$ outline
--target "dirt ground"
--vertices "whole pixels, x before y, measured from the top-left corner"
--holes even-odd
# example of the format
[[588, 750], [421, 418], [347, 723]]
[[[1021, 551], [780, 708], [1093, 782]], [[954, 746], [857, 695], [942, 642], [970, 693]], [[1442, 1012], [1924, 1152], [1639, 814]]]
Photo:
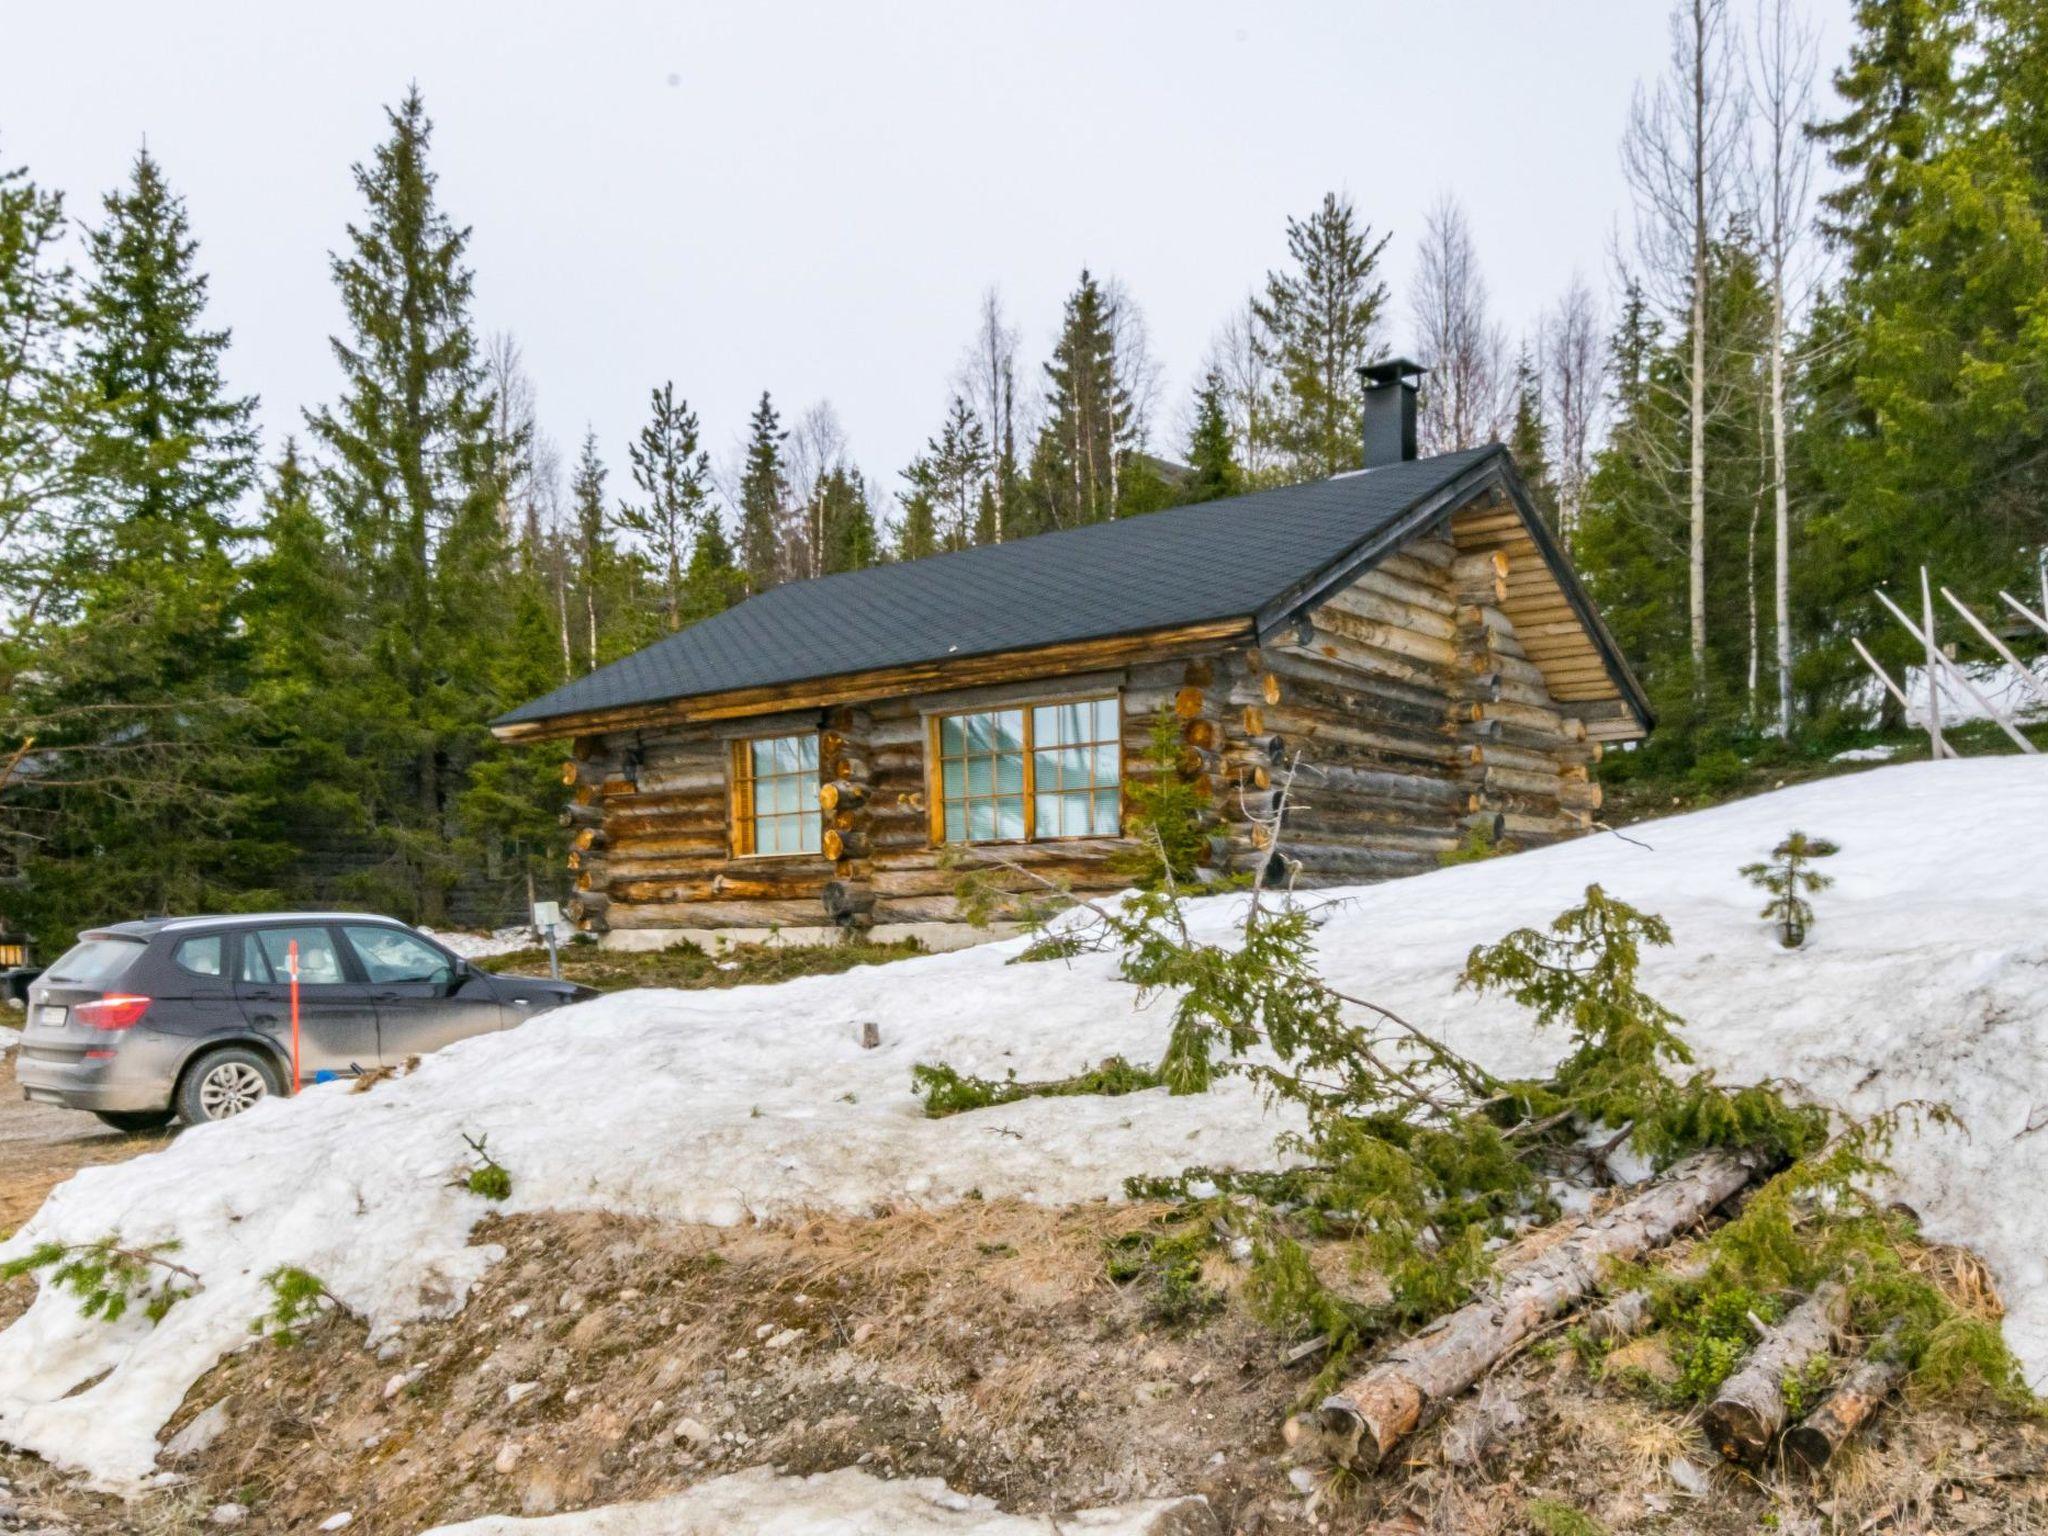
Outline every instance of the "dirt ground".
[[198, 1533], [223, 1504], [248, 1536], [306, 1532], [346, 1510], [352, 1536], [401, 1536], [487, 1512], [535, 1515], [656, 1496], [726, 1472], [766, 1464], [797, 1474], [857, 1465], [881, 1476], [937, 1476], [1017, 1510], [1054, 1512], [1168, 1492], [1205, 1494], [1225, 1533], [1482, 1536], [1743, 1536], [1760, 1530], [1818, 1536], [2041, 1532], [2048, 1527], [2048, 1438], [2039, 1422], [1995, 1408], [1894, 1404], [1822, 1481], [1721, 1467], [1690, 1420], [1587, 1366], [1557, 1336], [1507, 1362], [1380, 1478], [1340, 1479], [1290, 1461], [1281, 1426], [1311, 1391], [1315, 1362], [1283, 1363], [1292, 1342], [1261, 1327], [1242, 1300], [1242, 1269], [1216, 1257], [1207, 1276], [1226, 1300], [1187, 1316], [1161, 1317], [1155, 1291], [1106, 1279], [1104, 1244], [1152, 1218], [1148, 1207], [1101, 1203], [1064, 1210], [974, 1201], [946, 1210], [710, 1231], [605, 1215], [524, 1216], [488, 1223], [477, 1235], [508, 1250], [462, 1314], [369, 1347], [361, 1324], [336, 1312], [293, 1345], [254, 1341], [199, 1382], [165, 1433], [212, 1431], [202, 1448], [165, 1460], [185, 1484], [130, 1506], [89, 1500], [32, 1462], [0, 1465], [39, 1505], [44, 1527], [69, 1532]]
[[[109, 1129], [90, 1114], [27, 1102], [16, 1084], [13, 1050], [9, 1049], [0, 1065], [0, 1236], [11, 1232], [36, 1211], [51, 1188], [85, 1165], [120, 1161], [164, 1145], [173, 1132], [129, 1136]], [[11, 1041], [14, 1031], [8, 1030], [0, 1038]]]
[[[957, 1207], [714, 1230], [587, 1213], [490, 1220], [476, 1236], [507, 1249], [462, 1314], [369, 1346], [362, 1324], [337, 1310], [292, 1344], [253, 1340], [198, 1383], [164, 1434], [204, 1443], [164, 1462], [180, 1484], [130, 1504], [85, 1492], [36, 1459], [0, 1453], [0, 1534], [163, 1536], [221, 1530], [220, 1509], [248, 1536], [304, 1532], [347, 1510], [351, 1536], [401, 1536], [488, 1512], [537, 1515], [654, 1496], [763, 1463], [797, 1474], [857, 1465], [883, 1476], [936, 1476], [1016, 1510], [1053, 1512], [1165, 1493], [1205, 1494], [1224, 1532], [1597, 1536], [1730, 1536], [1762, 1530], [1806, 1536], [2037, 1532], [2048, 1529], [2048, 1436], [2041, 1420], [1982, 1405], [1893, 1404], [1821, 1481], [1721, 1467], [1690, 1420], [1585, 1363], [1555, 1334], [1508, 1362], [1412, 1445], [1401, 1467], [1363, 1481], [1292, 1463], [1281, 1426], [1312, 1395], [1315, 1359], [1287, 1362], [1294, 1341], [1266, 1330], [1245, 1305], [1242, 1267], [1213, 1255], [1204, 1278], [1218, 1302], [1162, 1316], [1157, 1290], [1108, 1280], [1107, 1244], [1154, 1219], [1153, 1207], [1102, 1202], [1064, 1210], [974, 1200]], [[144, 1152], [163, 1138], [125, 1138], [14, 1097], [11, 1068], [0, 1074], [0, 1201], [11, 1226], [73, 1168]], [[32, 1293], [25, 1279], [0, 1294], [0, 1319], [13, 1315]]]

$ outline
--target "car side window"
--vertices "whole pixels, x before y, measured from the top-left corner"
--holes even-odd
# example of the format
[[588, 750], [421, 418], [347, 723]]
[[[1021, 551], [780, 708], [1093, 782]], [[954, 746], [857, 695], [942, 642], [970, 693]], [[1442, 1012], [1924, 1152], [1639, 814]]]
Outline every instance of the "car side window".
[[174, 963], [189, 974], [206, 978], [221, 978], [224, 967], [224, 939], [222, 935], [215, 934], [186, 939], [177, 945], [173, 955]]
[[453, 969], [443, 954], [415, 936], [396, 929], [375, 925], [348, 925], [342, 929], [372, 983], [426, 982], [439, 983], [452, 979]]
[[305, 985], [345, 984], [348, 979], [332, 934], [324, 927], [311, 925], [260, 929], [244, 934], [242, 980], [284, 984], [290, 979], [290, 947], [296, 942], [299, 981]]

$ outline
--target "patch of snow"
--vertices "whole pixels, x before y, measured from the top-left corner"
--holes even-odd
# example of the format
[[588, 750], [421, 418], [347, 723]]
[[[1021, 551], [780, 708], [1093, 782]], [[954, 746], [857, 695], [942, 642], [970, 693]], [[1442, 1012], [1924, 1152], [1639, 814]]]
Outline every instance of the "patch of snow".
[[881, 1480], [852, 1467], [806, 1477], [779, 1476], [767, 1468], [754, 1468], [710, 1480], [667, 1498], [536, 1518], [491, 1516], [426, 1531], [425, 1536], [1056, 1536], [1062, 1532], [1109, 1536], [1172, 1536], [1212, 1527], [1204, 1500], [1196, 1498], [1162, 1500], [1048, 1516], [1001, 1514], [992, 1500], [953, 1492], [939, 1478]]
[[1884, 761], [1894, 757], [1900, 749], [1896, 744], [1880, 744], [1867, 747], [1848, 749], [1833, 755], [1830, 761], [1843, 762]]
[[[5, 1259], [41, 1241], [87, 1242], [117, 1230], [130, 1247], [173, 1241], [205, 1285], [152, 1328], [137, 1309], [115, 1326], [81, 1320], [74, 1298], [47, 1289], [0, 1338], [0, 1438], [118, 1486], [151, 1472], [158, 1432], [200, 1374], [252, 1338], [248, 1324], [266, 1304], [261, 1277], [283, 1263], [309, 1270], [371, 1324], [373, 1346], [406, 1320], [454, 1314], [501, 1250], [467, 1241], [486, 1210], [605, 1209], [715, 1225], [786, 1213], [1012, 1196], [1059, 1204], [1119, 1194], [1126, 1175], [1271, 1164], [1278, 1119], [1238, 1080], [1204, 1096], [1040, 1099], [929, 1121], [911, 1091], [910, 1066], [936, 1060], [984, 1076], [1057, 1077], [1117, 1054], [1152, 1061], [1165, 1042], [1168, 1005], [1139, 1009], [1110, 954], [1010, 967], [1020, 939], [770, 987], [621, 993], [452, 1046], [364, 1096], [334, 1083], [185, 1134], [160, 1152], [79, 1172], [0, 1251]], [[2048, 864], [2011, 827], [2048, 824], [2048, 767], [2029, 757], [1883, 767], [1546, 849], [1344, 892], [1322, 892], [1321, 962], [1334, 985], [1395, 1009], [1501, 1074], [1540, 1074], [1566, 1052], [1510, 1003], [1453, 989], [1470, 946], [1553, 916], [1592, 882], [1671, 921], [1677, 945], [1646, 957], [1645, 985], [1684, 1016], [1699, 1059], [1733, 1081], [1785, 1076], [1856, 1115], [1914, 1098], [1948, 1101], [1968, 1127], [1901, 1137], [1898, 1190], [1937, 1240], [1967, 1243], [1991, 1263], [2009, 1307], [2007, 1335], [2037, 1384], [2048, 1384], [2048, 1203], [2030, 1197], [2048, 1177], [2048, 1083]], [[1840, 843], [1806, 949], [1783, 951], [1738, 870], [1796, 828]], [[497, 1208], [449, 1183], [477, 1134], [512, 1174], [512, 1198]], [[1197, 930], [1221, 936], [1237, 922], [1243, 898], [1218, 896], [1190, 909]], [[861, 1048], [863, 1021], [879, 1023], [880, 1046]]]
[[[498, 928], [488, 933], [436, 930], [422, 926], [418, 930], [460, 957], [473, 960], [485, 959], [534, 948], [545, 943], [543, 931], [527, 924]], [[558, 928], [558, 942], [565, 942], [573, 929]]]
[[[2003, 662], [1996, 665], [1964, 663], [1960, 666], [1974, 688], [1989, 703], [2017, 722], [2048, 720], [2048, 708], [2016, 668]], [[1986, 720], [1992, 715], [1943, 669], [1938, 669], [1941, 720], [1947, 725]], [[1925, 667], [1908, 669], [1900, 682], [1910, 703], [1907, 713], [1908, 724], [1919, 730], [1926, 726], [1928, 692]], [[2048, 659], [2032, 663], [2031, 674], [2042, 686], [2048, 686]], [[1870, 683], [1870, 701], [1873, 706], [1878, 702], [1879, 684]]]

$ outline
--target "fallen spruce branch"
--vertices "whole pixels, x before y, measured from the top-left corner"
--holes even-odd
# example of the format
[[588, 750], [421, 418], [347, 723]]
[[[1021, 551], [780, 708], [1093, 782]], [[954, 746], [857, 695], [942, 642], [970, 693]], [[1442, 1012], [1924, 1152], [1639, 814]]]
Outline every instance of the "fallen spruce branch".
[[1702, 1424], [1709, 1440], [1726, 1459], [1754, 1466], [1761, 1461], [1787, 1418], [1786, 1384], [1804, 1381], [1817, 1362], [1826, 1363], [1845, 1319], [1847, 1296], [1841, 1285], [1830, 1282], [1821, 1286], [1766, 1335], [1737, 1372], [1729, 1377], [1703, 1414]]
[[1787, 1459], [1817, 1473], [1839, 1449], [1871, 1417], [1884, 1399], [1903, 1381], [1908, 1369], [1892, 1338], [1882, 1341], [1844, 1376], [1824, 1400], [1801, 1423], [1786, 1431], [1781, 1444]]
[[1313, 1424], [1290, 1420], [1289, 1439], [1298, 1444], [1312, 1437], [1326, 1458], [1359, 1472], [1374, 1470], [1399, 1443], [1426, 1423], [1540, 1327], [1595, 1290], [1610, 1262], [1633, 1260], [1673, 1239], [1742, 1189], [1763, 1164], [1758, 1154], [1715, 1150], [1686, 1159], [1649, 1187], [1502, 1277], [1492, 1293], [1450, 1313], [1323, 1401]]

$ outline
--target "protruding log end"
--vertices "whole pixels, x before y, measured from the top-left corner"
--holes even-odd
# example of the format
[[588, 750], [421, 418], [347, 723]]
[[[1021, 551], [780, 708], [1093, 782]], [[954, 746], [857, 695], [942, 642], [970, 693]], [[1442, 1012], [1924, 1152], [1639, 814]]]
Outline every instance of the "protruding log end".
[[1770, 1429], [1748, 1405], [1723, 1398], [1710, 1405], [1703, 1414], [1702, 1427], [1710, 1442], [1726, 1460], [1752, 1466], [1761, 1463], [1770, 1444]]

